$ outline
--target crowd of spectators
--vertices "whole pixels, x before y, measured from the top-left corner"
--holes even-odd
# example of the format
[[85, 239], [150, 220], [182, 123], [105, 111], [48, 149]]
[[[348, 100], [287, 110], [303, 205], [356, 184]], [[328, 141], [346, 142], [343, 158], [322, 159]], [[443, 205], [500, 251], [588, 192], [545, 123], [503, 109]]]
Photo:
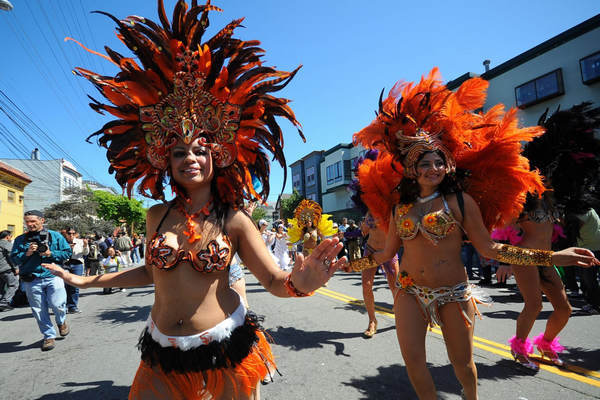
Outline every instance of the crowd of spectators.
[[[130, 238], [124, 229], [116, 229], [116, 235], [110, 234], [105, 237], [101, 233], [85, 234], [81, 235], [74, 227], [68, 226], [59, 232], [46, 229], [44, 215], [40, 210], [29, 210], [24, 215], [25, 233], [13, 238], [10, 231], [0, 231], [0, 311], [6, 311], [16, 307], [29, 305], [43, 337], [41, 349], [47, 351], [54, 348], [57, 333], [50, 317], [50, 310], [52, 311], [60, 336], [65, 337], [71, 332], [67, 322], [67, 313], [81, 313], [79, 306], [79, 288], [64, 284], [61, 278], [56, 277], [43, 267], [42, 263], [56, 263], [61, 265], [71, 273], [79, 275], [100, 275], [106, 272], [112, 272], [141, 262], [141, 257], [144, 253], [144, 235], [135, 234]], [[103, 293], [112, 293], [108, 287]]]

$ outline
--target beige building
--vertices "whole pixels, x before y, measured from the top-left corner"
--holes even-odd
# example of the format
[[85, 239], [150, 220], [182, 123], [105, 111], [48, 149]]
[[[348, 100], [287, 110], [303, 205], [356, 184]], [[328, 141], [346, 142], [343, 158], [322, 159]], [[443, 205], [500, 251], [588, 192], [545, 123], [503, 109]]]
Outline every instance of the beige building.
[[[495, 104], [502, 103], [509, 107], [519, 107], [518, 115], [521, 123], [526, 126], [536, 125], [540, 116], [548, 109], [550, 114], [559, 107], [564, 110], [585, 101], [592, 103], [594, 107], [600, 107], [600, 14], [599, 14], [516, 56], [511, 59], [489, 69], [489, 59], [484, 62], [486, 71], [479, 76], [489, 81], [486, 103], [484, 107], [485, 112]], [[454, 90], [467, 79], [479, 75], [471, 72], [447, 83], [449, 89]]]

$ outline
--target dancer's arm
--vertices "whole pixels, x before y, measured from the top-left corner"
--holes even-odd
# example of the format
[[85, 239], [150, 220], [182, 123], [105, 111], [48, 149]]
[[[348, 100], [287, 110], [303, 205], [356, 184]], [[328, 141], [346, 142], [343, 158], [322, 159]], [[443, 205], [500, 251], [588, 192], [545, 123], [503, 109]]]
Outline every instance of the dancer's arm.
[[[312, 253], [309, 257], [305, 258], [300, 254], [297, 255], [295, 264], [291, 273], [281, 270], [276, 264], [261, 238], [260, 234], [249, 217], [238, 211], [231, 211], [231, 215], [226, 222], [226, 229], [229, 234], [242, 261], [268, 291], [279, 297], [289, 297], [293, 295], [289, 289], [290, 280], [293, 287], [300, 293], [308, 294], [320, 287], [328, 281], [338, 267], [343, 267], [346, 262], [345, 258], [336, 261], [336, 256], [343, 246], [337, 238], [324, 240]], [[325, 259], [330, 262], [329, 267], [324, 263]], [[289, 274], [287, 289], [285, 284]]]
[[[152, 269], [148, 265], [113, 273], [109, 273], [98, 276], [89, 276], [87, 277], [71, 274], [55, 264], [43, 264], [41, 265], [55, 275], [61, 277], [66, 283], [80, 288], [97, 287], [133, 287], [144, 286], [153, 283]], [[148, 210], [146, 224], [147, 228], [147, 232], [155, 232], [158, 223], [166, 211], [166, 206], [160, 204], [152, 207]], [[148, 244], [146, 243], [146, 249]]]
[[153, 283], [151, 273], [147, 270], [146, 266], [141, 266], [136, 268], [118, 272], [92, 276], [79, 276], [63, 269], [59, 266], [55, 264], [42, 264], [43, 267], [49, 270], [53, 274], [61, 278], [68, 284], [79, 288], [102, 287], [135, 287], [144, 286]]
[[390, 220], [384, 249], [373, 253], [366, 257], [351, 261], [344, 269], [347, 272], [359, 272], [363, 270], [376, 267], [392, 259], [398, 252], [402, 244], [402, 240], [398, 234], [392, 213]]
[[484, 224], [479, 207], [472, 197], [465, 193], [464, 196], [465, 203], [463, 221], [463, 226], [469, 238], [476, 249], [482, 256], [510, 264], [516, 265], [565, 266], [580, 266], [585, 267], [600, 264], [591, 251], [586, 249], [573, 247], [559, 251], [555, 251], [531, 249], [527, 249], [495, 242], [491, 238]]

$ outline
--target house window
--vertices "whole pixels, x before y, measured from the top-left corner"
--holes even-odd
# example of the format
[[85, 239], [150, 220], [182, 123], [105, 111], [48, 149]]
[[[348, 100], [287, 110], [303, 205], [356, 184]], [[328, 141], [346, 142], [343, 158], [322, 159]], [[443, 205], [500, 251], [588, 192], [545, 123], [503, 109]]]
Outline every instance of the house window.
[[296, 189], [300, 189], [301, 183], [301, 179], [300, 174], [294, 174], [292, 178], [293, 186]]
[[564, 94], [564, 89], [562, 75], [562, 71], [560, 68], [523, 84], [515, 88], [516, 103], [519, 108], [525, 108], [551, 98]]
[[342, 180], [342, 174], [343, 170], [342, 163], [343, 162], [339, 161], [335, 163], [331, 165], [330, 165], [326, 168], [327, 182], [328, 185], [338, 182]]
[[10, 202], [14, 203], [16, 198], [15, 193], [14, 191], [8, 190], [7, 194], [7, 198], [8, 202]]
[[312, 200], [316, 202], [317, 200], [316, 194], [314, 193], [310, 193], [312, 194], [307, 194], [307, 199]]
[[582, 82], [587, 85], [591, 84], [600, 80], [600, 51], [583, 58], [580, 61], [580, 67], [582, 79]]
[[306, 169], [306, 186], [310, 186], [315, 184], [315, 167], [310, 167]]

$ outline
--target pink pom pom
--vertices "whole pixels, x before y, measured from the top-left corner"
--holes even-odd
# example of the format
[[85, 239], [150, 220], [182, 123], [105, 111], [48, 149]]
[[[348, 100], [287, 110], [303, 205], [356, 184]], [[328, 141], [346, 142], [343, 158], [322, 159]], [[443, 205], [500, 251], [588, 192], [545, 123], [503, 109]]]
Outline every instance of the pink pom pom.
[[559, 353], [563, 351], [564, 347], [559, 343], [559, 337], [555, 337], [551, 342], [544, 339], [544, 334], [542, 333], [534, 338], [534, 344], [539, 348], [544, 351], [550, 351], [555, 353]]
[[533, 345], [532, 341], [528, 338], [524, 340], [520, 339], [516, 335], [507, 341], [511, 344], [511, 349], [514, 353], [527, 355], [533, 353]]
[[493, 230], [490, 237], [494, 240], [503, 241], [509, 241], [510, 244], [514, 245], [518, 245], [522, 240], [521, 232], [514, 227], [510, 225], [503, 228]]
[[551, 241], [552, 243], [556, 243], [557, 242], [559, 238], [566, 238], [566, 236], [563, 229], [561, 225], [557, 224], [554, 224], [553, 227], [553, 232]]

